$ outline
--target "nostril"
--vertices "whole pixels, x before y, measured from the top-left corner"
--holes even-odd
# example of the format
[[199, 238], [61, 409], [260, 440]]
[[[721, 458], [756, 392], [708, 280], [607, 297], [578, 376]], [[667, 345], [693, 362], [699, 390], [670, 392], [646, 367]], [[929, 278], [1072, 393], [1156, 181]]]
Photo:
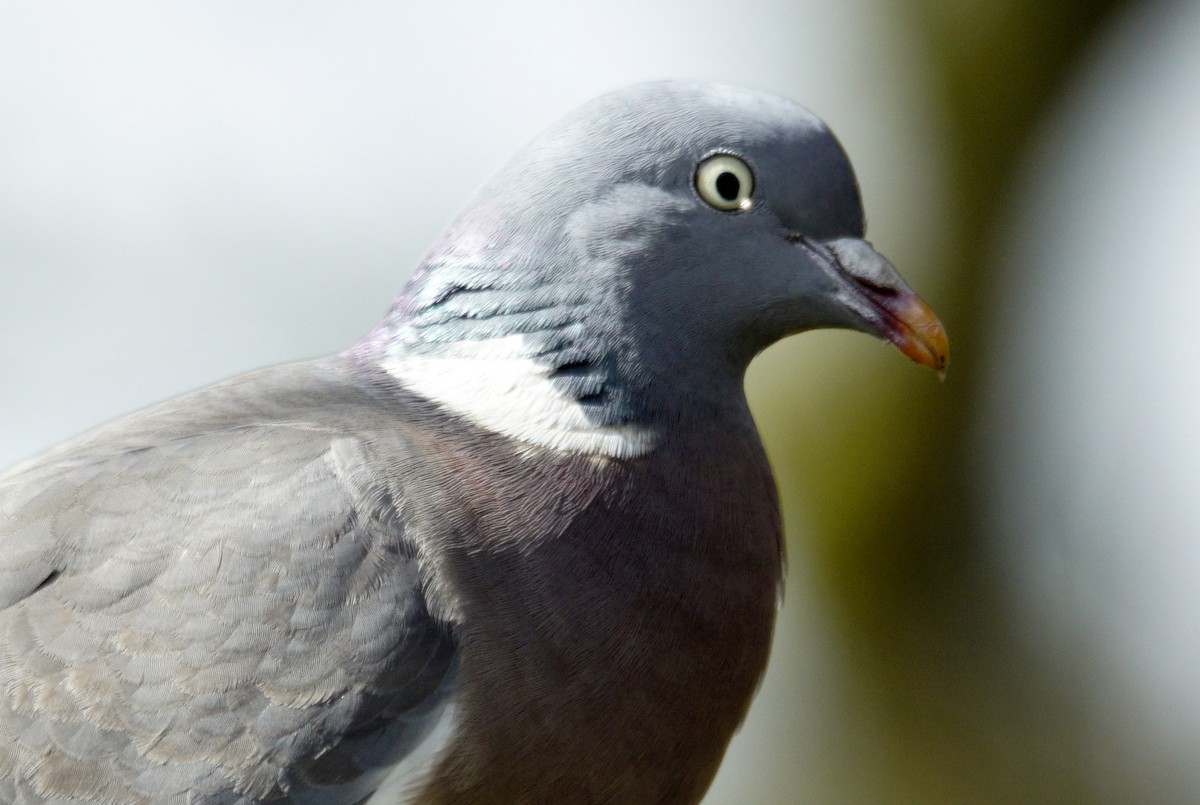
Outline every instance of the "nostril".
[[873, 281], [867, 278], [851, 275], [854, 281], [876, 295], [889, 298], [898, 296], [899, 292], [897, 288], [892, 286], [881, 284]]

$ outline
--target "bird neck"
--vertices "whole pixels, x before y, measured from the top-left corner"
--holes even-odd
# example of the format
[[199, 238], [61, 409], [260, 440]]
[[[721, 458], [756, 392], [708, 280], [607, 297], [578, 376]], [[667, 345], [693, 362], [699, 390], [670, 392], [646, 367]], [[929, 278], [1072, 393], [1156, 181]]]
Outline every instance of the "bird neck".
[[654, 274], [645, 264], [657, 238], [682, 236], [673, 229], [672, 195], [653, 194], [615, 209], [658, 209], [655, 228], [596, 224], [613, 210], [601, 201], [585, 206], [568, 220], [552, 219], [506, 228], [503, 209], [485, 206], [456, 223], [426, 257], [384, 320], [357, 348], [359, 358], [380, 367], [406, 388], [481, 427], [529, 445], [574, 454], [620, 459], [645, 456], [691, 419], [745, 425], [751, 423], [742, 388], [745, 365], [720, 345], [694, 343], [694, 330], [685, 319], [702, 312], [664, 310], [654, 301], [671, 294], [647, 293], [636, 278]]
[[739, 371], [697, 364], [673, 365], [660, 356], [654, 361], [642, 358], [635, 340], [610, 333], [608, 339], [588, 338], [585, 331], [571, 335], [541, 331], [439, 341], [416, 339], [408, 322], [373, 340], [369, 359], [408, 390], [489, 431], [531, 446], [567, 453], [619, 459], [646, 456], [679, 431], [713, 423], [738, 430], [753, 429]]

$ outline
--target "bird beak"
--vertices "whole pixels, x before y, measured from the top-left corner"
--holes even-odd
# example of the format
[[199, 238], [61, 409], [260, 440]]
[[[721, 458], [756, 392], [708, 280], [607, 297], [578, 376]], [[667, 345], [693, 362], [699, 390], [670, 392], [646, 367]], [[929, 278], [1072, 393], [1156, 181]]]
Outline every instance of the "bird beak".
[[847, 307], [858, 317], [857, 328], [882, 336], [913, 361], [936, 371], [943, 378], [948, 367], [949, 351], [948, 340], [944, 327], [932, 309], [906, 285], [894, 267], [866, 241], [856, 238], [841, 238], [823, 242], [802, 236], [799, 241], [810, 250], [818, 264], [822, 266], [847, 293]]
[[942, 324], [932, 309], [914, 292], [906, 288], [903, 293], [894, 297], [877, 299], [879, 306], [888, 313], [895, 326], [886, 336], [891, 343], [914, 362], [932, 369], [944, 378], [948, 365], [948, 338]]

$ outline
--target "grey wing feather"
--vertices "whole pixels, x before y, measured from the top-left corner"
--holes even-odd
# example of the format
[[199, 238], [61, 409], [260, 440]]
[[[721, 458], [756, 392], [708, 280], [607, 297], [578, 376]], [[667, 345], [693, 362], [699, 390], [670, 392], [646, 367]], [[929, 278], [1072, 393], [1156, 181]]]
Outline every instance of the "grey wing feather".
[[401, 502], [372, 485], [362, 443], [352, 437], [272, 423], [204, 432], [98, 455], [57, 453], [0, 478], [0, 802], [356, 802], [369, 795], [394, 763], [422, 740], [443, 705], [454, 673], [454, 643], [425, 607], [416, 548], [405, 532]]

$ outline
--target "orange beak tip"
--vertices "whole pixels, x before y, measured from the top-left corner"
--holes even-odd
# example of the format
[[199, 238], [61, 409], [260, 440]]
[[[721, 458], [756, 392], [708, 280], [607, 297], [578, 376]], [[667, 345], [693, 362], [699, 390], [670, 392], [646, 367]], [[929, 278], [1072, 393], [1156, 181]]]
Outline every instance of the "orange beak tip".
[[915, 362], [936, 372], [940, 380], [944, 381], [949, 365], [949, 348], [948, 337], [943, 325], [930, 307], [914, 294], [902, 304], [891, 309], [898, 327], [890, 340], [901, 352]]

